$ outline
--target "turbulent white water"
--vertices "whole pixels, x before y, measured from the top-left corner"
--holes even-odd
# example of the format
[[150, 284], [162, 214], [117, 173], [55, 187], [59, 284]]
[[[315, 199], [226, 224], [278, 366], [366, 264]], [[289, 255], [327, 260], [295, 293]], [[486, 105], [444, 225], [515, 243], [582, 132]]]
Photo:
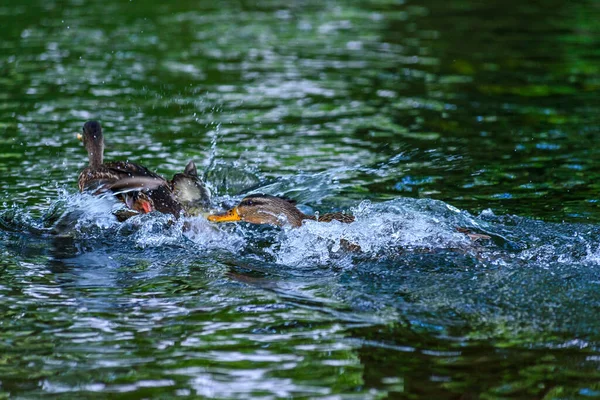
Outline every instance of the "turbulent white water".
[[[97, 264], [82, 256], [93, 253], [95, 258], [125, 262], [128, 258], [151, 257], [157, 266], [177, 260], [177, 265], [186, 265], [199, 258], [278, 275], [303, 277], [264, 283], [267, 287], [288, 295], [318, 299], [336, 299], [357, 309], [378, 310], [389, 317], [401, 309], [403, 313], [437, 310], [462, 321], [493, 326], [490, 335], [502, 334], [503, 326], [510, 325], [512, 330], [589, 329], [588, 305], [599, 301], [600, 227], [594, 225], [549, 223], [513, 216], [496, 215], [489, 209], [477, 217], [437, 200], [404, 198], [378, 203], [363, 201], [344, 211], [353, 213], [356, 219], [352, 224], [306, 221], [300, 228], [257, 226], [244, 223], [212, 224], [203, 217], [177, 219], [157, 213], [135, 216], [121, 224], [112, 213], [122, 206], [112, 199], [63, 192], [42, 217], [36, 218], [19, 206], [7, 207], [0, 215], [3, 236], [46, 240], [73, 243], [74, 249], [53, 250], [58, 258], [65, 251], [73, 257], [72, 262], [91, 266]], [[466, 228], [471, 232], [489, 235], [490, 239], [472, 240], [458, 228]], [[225, 197], [214, 199], [231, 205], [242, 197]], [[311, 282], [320, 282], [315, 288]]]
[[[374, 204], [366, 200], [345, 211], [355, 215], [355, 222], [348, 224], [338, 222], [322, 223], [308, 220], [299, 228], [254, 226], [246, 223], [228, 224], [211, 224], [204, 217], [176, 218], [158, 213], [135, 216], [121, 224], [112, 213], [123, 206], [111, 198], [97, 197], [84, 194], [69, 194], [65, 190], [40, 218], [35, 218], [18, 206], [8, 207], [0, 214], [6, 231], [20, 231], [52, 236], [68, 236], [78, 239], [111, 238], [144, 248], [173, 245], [189, 247], [195, 251], [225, 250], [234, 254], [266, 252], [276, 263], [296, 267], [308, 267], [336, 262], [344, 255], [359, 256], [363, 259], [392, 259], [407, 252], [423, 253], [444, 250], [477, 255], [478, 259], [500, 264], [518, 260], [539, 266], [574, 263], [595, 264], [600, 263], [600, 243], [597, 239], [598, 227], [592, 225], [547, 223], [510, 216], [498, 216], [488, 209], [476, 217], [443, 202], [435, 200], [403, 198]], [[459, 228], [492, 236], [490, 240], [472, 240]], [[345, 243], [358, 246], [360, 250], [349, 250]], [[238, 198], [224, 197], [228, 203], [237, 202]]]

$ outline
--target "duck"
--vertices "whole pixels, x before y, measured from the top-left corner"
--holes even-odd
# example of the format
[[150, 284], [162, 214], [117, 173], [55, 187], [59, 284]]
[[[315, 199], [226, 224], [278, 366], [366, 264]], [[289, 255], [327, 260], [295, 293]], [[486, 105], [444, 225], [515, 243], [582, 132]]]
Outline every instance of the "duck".
[[187, 216], [197, 216], [202, 214], [211, 206], [211, 193], [198, 174], [196, 166], [192, 159], [186, 166], [183, 173], [176, 173], [170, 183], [171, 189], [175, 198], [182, 206]]
[[[181, 215], [187, 215], [198, 209], [207, 207], [210, 202], [210, 193], [198, 175], [194, 161], [190, 161], [182, 173], [176, 174], [170, 182], [141, 165], [127, 161], [118, 161], [104, 162], [104, 140], [102, 128], [98, 121], [87, 121], [83, 126], [83, 133], [76, 136], [84, 145], [88, 153], [89, 165], [80, 172], [78, 179], [78, 186], [80, 191], [98, 195], [106, 193], [111, 193], [119, 200], [124, 203], [129, 210], [144, 214], [154, 211], [158, 211], [165, 214], [171, 214], [177, 218]], [[122, 221], [136, 213], [126, 212], [116, 217]]]
[[[351, 215], [338, 212], [315, 216], [305, 214], [296, 207], [296, 202], [292, 199], [264, 194], [254, 194], [244, 197], [241, 202], [236, 206], [223, 213], [217, 214], [212, 214], [207, 217], [208, 221], [217, 223], [242, 221], [254, 224], [266, 224], [278, 226], [282, 226], [289, 225], [293, 227], [301, 227], [304, 220], [310, 220], [320, 222], [325, 222], [338, 221], [342, 223], [351, 223], [355, 221], [355, 217]], [[457, 227], [456, 230], [460, 233], [465, 234], [472, 242], [490, 240], [491, 236], [485, 234], [475, 233], [467, 228]], [[360, 251], [360, 247], [341, 238], [341, 243], [344, 248], [354, 251]]]
[[310, 220], [320, 222], [325, 222], [338, 221], [344, 223], [349, 223], [354, 222], [354, 216], [338, 212], [315, 216], [305, 214], [297, 208], [295, 200], [266, 194], [259, 193], [249, 195], [243, 198], [238, 205], [223, 213], [217, 214], [212, 214], [207, 217], [208, 221], [217, 223], [242, 221], [254, 224], [265, 224], [279, 226], [289, 225], [293, 227], [300, 227], [305, 220]]

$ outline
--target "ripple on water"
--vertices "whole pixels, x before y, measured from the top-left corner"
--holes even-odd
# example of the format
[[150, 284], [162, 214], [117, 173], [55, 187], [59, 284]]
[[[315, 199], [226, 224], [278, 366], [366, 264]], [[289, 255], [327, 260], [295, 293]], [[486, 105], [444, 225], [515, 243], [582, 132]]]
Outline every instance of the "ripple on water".
[[[45, 378], [44, 390], [58, 393], [77, 391], [127, 392], [184, 381], [195, 393], [240, 396], [280, 385], [280, 394], [329, 395], [329, 389], [290, 377], [316, 354], [331, 354], [318, 368], [360, 369], [360, 361], [339, 353], [351, 353], [363, 342], [344, 338], [347, 325], [380, 324], [410, 316], [411, 323], [440, 330], [437, 315], [445, 315], [450, 325], [468, 322], [479, 327], [473, 338], [502, 338], [568, 329], [588, 334], [597, 328], [590, 320], [590, 310], [579, 306], [598, 300], [593, 282], [600, 282], [597, 271], [599, 228], [592, 225], [547, 223], [514, 216], [497, 215], [487, 210], [477, 217], [440, 201], [425, 199], [399, 199], [377, 203], [365, 201], [350, 209], [357, 219], [352, 224], [307, 222], [299, 229], [258, 227], [245, 224], [213, 225], [201, 217], [176, 220], [169, 216], [143, 215], [119, 224], [111, 213], [120, 205], [109, 199], [63, 192], [38, 219], [18, 207], [2, 211], [3, 235], [71, 239], [80, 247], [70, 257], [54, 260], [69, 269], [54, 272], [26, 262], [11, 274], [19, 274], [22, 299], [11, 304], [14, 315], [33, 309], [49, 313], [34, 325], [52, 327], [35, 334], [37, 338], [65, 343], [56, 348], [65, 353], [57, 358], [35, 359], [50, 372], [65, 365], [64, 354], [86, 354], [84, 359], [76, 356], [79, 370], [98, 370], [101, 384], [84, 389], [53, 378]], [[168, 366], [156, 380], [139, 374], [133, 382], [108, 382], [110, 371], [156, 365]], [[229, 267], [199, 267], [206, 278], [194, 285], [192, 264], [199, 257], [216, 258]], [[139, 354], [122, 359], [122, 351], [139, 341], [154, 349], [152, 358]], [[455, 228], [466, 228], [492, 236], [492, 240], [475, 243]], [[19, 319], [22, 345], [33, 349], [27, 340], [31, 319]], [[339, 240], [359, 245], [361, 252], [347, 251]], [[70, 314], [74, 318], [51, 322], [52, 315]], [[244, 346], [261, 343], [263, 350], [244, 351]], [[156, 260], [149, 265], [137, 265], [151, 254]], [[449, 352], [429, 354], [433, 357], [459, 357]], [[187, 360], [205, 363], [204, 367], [186, 364]], [[182, 274], [182, 281], [174, 281], [174, 273]], [[294, 355], [281, 350], [294, 346]], [[368, 346], [384, 346], [374, 339]], [[226, 318], [233, 312], [237, 317], [232, 322]], [[408, 348], [391, 343], [389, 348]], [[295, 321], [287, 327], [280, 321]], [[140, 269], [133, 274], [129, 266]]]

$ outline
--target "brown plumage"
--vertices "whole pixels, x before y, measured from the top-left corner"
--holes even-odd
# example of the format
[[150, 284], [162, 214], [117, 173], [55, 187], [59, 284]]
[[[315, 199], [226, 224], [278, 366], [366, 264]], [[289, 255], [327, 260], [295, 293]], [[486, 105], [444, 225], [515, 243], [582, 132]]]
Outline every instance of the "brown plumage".
[[[329, 213], [316, 217], [302, 213], [295, 205], [295, 201], [285, 198], [262, 194], [254, 194], [246, 197], [235, 207], [223, 213], [210, 215], [208, 216], [208, 220], [212, 222], [231, 222], [242, 221], [257, 224], [267, 224], [281, 226], [288, 224], [295, 227], [301, 226], [304, 220], [311, 220], [321, 222], [330, 222], [335, 220], [344, 223], [350, 223], [355, 221], [354, 216], [342, 213]], [[457, 228], [458, 231], [467, 235], [473, 241], [492, 239], [487, 235], [474, 233], [465, 228]], [[345, 249], [355, 251], [360, 250], [359, 246], [342, 238], [341, 243]]]
[[146, 213], [156, 210], [163, 213], [171, 214], [177, 217], [185, 210], [183, 202], [187, 205], [207, 206], [209, 201], [209, 195], [198, 175], [193, 160], [187, 165], [184, 173], [175, 175], [173, 181], [168, 181], [159, 175], [140, 165], [126, 161], [103, 162], [104, 143], [102, 129], [99, 123], [95, 121], [89, 121], [84, 124], [83, 134], [78, 136], [83, 143], [88, 153], [89, 165], [81, 171], [78, 181], [80, 191], [96, 194], [111, 192], [129, 208], [141, 213]]
[[[242, 221], [254, 224], [267, 224], [279, 226], [290, 225], [294, 227], [300, 227], [305, 220], [311, 220], [319, 222], [330, 222], [335, 220], [344, 223], [351, 223], [355, 221], [354, 216], [347, 214], [337, 212], [324, 214], [317, 217], [305, 214], [298, 209], [294, 200], [263, 194], [254, 194], [245, 197], [237, 206], [223, 213], [210, 215], [208, 216], [208, 220], [212, 222], [231, 222]], [[362, 252], [361, 246], [346, 239], [341, 238], [339, 243], [342, 249], [352, 252]], [[473, 233], [467, 229], [460, 229], [459, 227], [458, 231], [464, 233], [473, 241], [490, 239], [490, 236], [486, 235]]]
[[303, 220], [312, 220], [320, 222], [329, 222], [336, 220], [345, 223], [350, 223], [354, 221], [354, 217], [350, 215], [341, 213], [330, 213], [322, 215], [318, 217], [307, 215], [300, 211], [295, 205], [295, 201], [289, 199], [263, 194], [254, 194], [246, 197], [235, 207], [221, 214], [215, 214], [208, 217], [209, 221], [216, 222], [226, 222], [243, 221], [255, 224], [269, 224], [278, 226], [282, 226], [288, 224], [295, 227], [301, 226]]

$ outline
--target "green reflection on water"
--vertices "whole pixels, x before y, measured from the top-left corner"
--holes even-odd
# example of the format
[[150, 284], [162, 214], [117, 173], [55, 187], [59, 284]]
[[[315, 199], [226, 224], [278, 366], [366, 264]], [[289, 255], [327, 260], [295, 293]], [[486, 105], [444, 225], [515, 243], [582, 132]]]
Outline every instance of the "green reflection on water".
[[[84, 152], [74, 136], [86, 119], [99, 118], [107, 131], [107, 157], [138, 161], [170, 177], [191, 159], [208, 168], [211, 142], [216, 141], [216, 159], [256, 171], [260, 179], [247, 175], [248, 184], [286, 177], [303, 188], [318, 186], [324, 206], [347, 207], [365, 199], [380, 201], [398, 197], [433, 197], [474, 213], [490, 208], [497, 214], [513, 214], [553, 221], [598, 221], [599, 53], [597, 2], [497, 3], [423, 1], [419, 4], [392, 1], [348, 2], [119, 2], [49, 1], [24, 4], [9, 0], [0, 7], [0, 194], [6, 209], [14, 203], [39, 217], [65, 188], [73, 194], [77, 174], [86, 162]], [[122, 254], [98, 251], [95, 243], [58, 243], [26, 234], [9, 235], [2, 230], [0, 389], [21, 396], [74, 392], [75, 397], [103, 392], [126, 398], [182, 395], [228, 398], [344, 395], [350, 397], [453, 398], [457, 396], [543, 398], [597, 396], [597, 333], [592, 322], [584, 334], [522, 329], [502, 319], [479, 321], [484, 312], [453, 316], [460, 295], [444, 300], [434, 294], [436, 274], [417, 262], [425, 277], [418, 293], [395, 292], [393, 298], [407, 296], [407, 306], [388, 305], [384, 286], [365, 292], [335, 280], [337, 271], [320, 271], [324, 281], [243, 270], [209, 257], [200, 261], [175, 245], [162, 251], [125, 248]], [[423, 326], [396, 321], [409, 318], [414, 306], [424, 308], [431, 318], [415, 317]], [[592, 293], [570, 305], [596, 307]], [[374, 314], [360, 307], [370, 301], [384, 310]], [[207, 176], [221, 177], [215, 168]]]

